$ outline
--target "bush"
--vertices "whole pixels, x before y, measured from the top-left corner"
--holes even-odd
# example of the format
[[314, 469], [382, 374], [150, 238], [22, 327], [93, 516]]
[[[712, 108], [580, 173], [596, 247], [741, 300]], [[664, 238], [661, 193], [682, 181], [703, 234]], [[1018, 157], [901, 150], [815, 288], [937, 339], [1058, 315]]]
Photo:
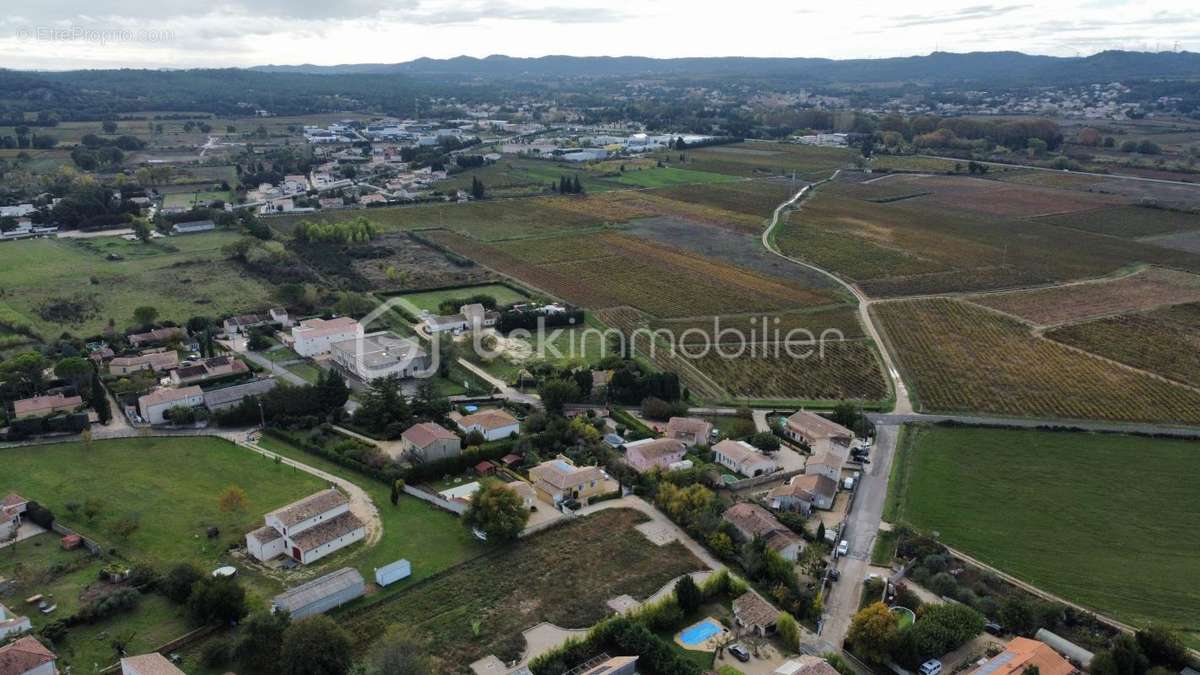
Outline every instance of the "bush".
[[163, 595], [175, 603], [181, 604], [187, 601], [192, 592], [193, 585], [203, 577], [201, 571], [190, 563], [179, 563], [170, 569], [166, 575], [161, 579], [158, 588]]
[[641, 410], [643, 417], [653, 420], [662, 421], [666, 421], [672, 417], [685, 416], [689, 413], [687, 404], [679, 401], [673, 402], [669, 402], [658, 398], [650, 397], [645, 399], [641, 403]]
[[236, 621], [247, 614], [245, 589], [233, 578], [222, 578], [204, 577], [194, 584], [188, 602], [188, 609], [193, 621], [200, 625], [209, 624], [226, 624]]
[[134, 609], [140, 603], [140, 594], [137, 590], [130, 588], [120, 588], [94, 599], [79, 609], [71, 620], [77, 623], [93, 623], [111, 616]]
[[232, 641], [226, 638], [215, 638], [207, 642], [203, 647], [199, 659], [202, 665], [208, 668], [219, 668], [228, 664], [232, 660], [233, 654], [233, 645]]

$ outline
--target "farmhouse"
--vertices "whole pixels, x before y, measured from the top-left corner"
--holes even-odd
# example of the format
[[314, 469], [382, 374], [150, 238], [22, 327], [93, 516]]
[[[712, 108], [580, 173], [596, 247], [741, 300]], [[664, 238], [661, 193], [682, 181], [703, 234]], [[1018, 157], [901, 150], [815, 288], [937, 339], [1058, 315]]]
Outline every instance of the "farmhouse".
[[179, 364], [178, 352], [170, 349], [146, 353], [130, 357], [114, 357], [109, 362], [109, 372], [114, 375], [125, 376], [141, 370], [149, 370], [157, 372], [167, 371], [176, 368]]
[[161, 388], [138, 398], [138, 407], [139, 415], [150, 424], [162, 424], [166, 422], [164, 413], [174, 407], [194, 408], [204, 404], [204, 394], [200, 387], [194, 385], [177, 389]]
[[428, 330], [433, 333], [449, 331], [460, 332], [468, 330], [477, 330], [484, 327], [493, 327], [499, 319], [499, 313], [493, 310], [487, 310], [480, 302], [461, 306], [458, 314], [445, 316], [430, 315], [425, 318], [425, 324]]
[[1070, 675], [1077, 672], [1076, 668], [1046, 644], [1037, 640], [1017, 637], [1008, 644], [1005, 651], [989, 660], [981, 666], [971, 671], [970, 675], [1018, 675], [1033, 666], [1041, 675]]
[[365, 581], [358, 571], [350, 567], [346, 567], [286, 591], [274, 597], [272, 601], [272, 612], [287, 610], [294, 621], [325, 612], [347, 603], [363, 595], [365, 591]]
[[303, 564], [308, 564], [365, 538], [366, 526], [349, 510], [349, 500], [335, 489], [327, 489], [265, 515], [265, 526], [246, 534], [247, 549], [251, 556], [261, 561], [270, 560], [285, 554]]
[[57, 675], [58, 671], [56, 667], [56, 655], [45, 647], [33, 637], [23, 637], [0, 648], [0, 673], [7, 675]]
[[452, 412], [449, 416], [463, 433], [470, 433], [474, 431], [479, 431], [487, 441], [501, 440], [519, 432], [520, 422], [506, 411], [497, 409], [495, 410], [487, 410], [464, 416], [456, 412]]
[[226, 318], [223, 323], [223, 328], [226, 335], [231, 336], [244, 333], [247, 329], [277, 324], [284, 328], [290, 327], [291, 323], [287, 311], [281, 308], [272, 308], [265, 314], [247, 314]]
[[754, 591], [750, 590], [734, 600], [732, 604], [734, 619], [738, 626], [751, 634], [764, 637], [774, 630], [779, 612]]
[[294, 351], [301, 356], [310, 357], [330, 352], [334, 344], [358, 338], [364, 333], [360, 323], [349, 317], [340, 317], [329, 320], [317, 318], [302, 321], [291, 329], [291, 336]]
[[211, 411], [216, 411], [238, 405], [245, 398], [249, 396], [260, 396], [274, 389], [278, 382], [273, 378], [267, 377], [240, 384], [204, 392], [204, 404]]
[[28, 617], [17, 615], [13, 613], [4, 605], [0, 603], [0, 640], [3, 640], [9, 636], [19, 634], [28, 631], [32, 629], [32, 625]]
[[803, 475], [793, 477], [789, 482], [770, 491], [768, 498], [771, 508], [778, 510], [800, 511], [806, 515], [814, 508], [821, 509], [831, 509], [837, 492], [838, 482], [823, 475]]
[[702, 419], [683, 417], [672, 417], [668, 422], [665, 433], [668, 438], [681, 440], [691, 447], [703, 444], [708, 445], [714, 425]]
[[687, 449], [687, 445], [684, 441], [673, 438], [645, 439], [626, 444], [626, 460], [639, 474], [655, 468], [662, 470], [668, 470], [671, 465], [682, 460]]
[[748, 541], [758, 537], [765, 538], [768, 546], [776, 551], [787, 560], [795, 562], [803, 548], [803, 542], [764, 508], [749, 502], [739, 502], [726, 510], [723, 514], [723, 519], [733, 525], [742, 537]]
[[427, 422], [414, 425], [401, 434], [400, 443], [403, 454], [415, 461], [423, 462], [434, 461], [459, 455], [461, 451], [461, 440], [458, 435], [433, 422]]
[[249, 372], [248, 366], [240, 360], [230, 356], [219, 356], [195, 362], [186, 362], [172, 372], [171, 377], [172, 383], [176, 386], [200, 383], [215, 379]]
[[845, 457], [834, 452], [826, 452], [810, 457], [806, 463], [804, 470], [806, 475], [816, 475], [825, 477], [835, 482], [840, 480], [842, 468], [845, 462]]
[[742, 475], [749, 477], [754, 477], [775, 472], [778, 468], [776, 463], [756, 448], [743, 441], [735, 441], [727, 439], [718, 443], [712, 447], [715, 460], [720, 464]]
[[0, 541], [9, 537], [20, 527], [21, 517], [26, 511], [28, 500], [15, 493], [9, 493], [0, 502]]
[[187, 335], [183, 328], [176, 327], [162, 327], [147, 332], [132, 334], [126, 337], [131, 346], [138, 348], [149, 345], [162, 344], [178, 340], [183, 340]]
[[558, 506], [563, 501], [572, 499], [586, 505], [591, 498], [609, 491], [607, 477], [602, 470], [594, 466], [577, 467], [570, 459], [560, 455], [555, 459], [544, 462], [530, 469], [529, 477], [540, 497]]
[[848, 429], [817, 414], [801, 410], [788, 417], [783, 426], [783, 434], [795, 442], [806, 444], [815, 454], [832, 450], [834, 446], [847, 448], [854, 439], [854, 433]]
[[59, 392], [53, 395], [39, 396], [15, 401], [13, 405], [15, 420], [43, 417], [61, 412], [71, 412], [83, 405], [82, 397], [76, 396], [65, 396]]
[[120, 659], [121, 675], [185, 675], [183, 671], [178, 668], [160, 653], [156, 652], [129, 657]]
[[416, 341], [400, 337], [390, 332], [381, 332], [333, 343], [331, 350], [333, 360], [347, 372], [365, 382], [390, 375], [397, 375], [403, 378], [412, 377], [428, 369], [430, 362], [428, 354]]

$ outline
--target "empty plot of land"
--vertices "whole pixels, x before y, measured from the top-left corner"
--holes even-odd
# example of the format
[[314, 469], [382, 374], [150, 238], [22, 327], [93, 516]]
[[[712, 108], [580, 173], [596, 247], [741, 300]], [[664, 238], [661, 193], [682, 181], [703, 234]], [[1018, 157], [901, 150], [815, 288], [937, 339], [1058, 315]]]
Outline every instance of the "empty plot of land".
[[1050, 340], [1033, 336], [1026, 325], [971, 304], [949, 299], [929, 299], [878, 303], [872, 306], [922, 408], [929, 411], [970, 412], [1057, 419], [1097, 419], [1192, 424], [1200, 423], [1200, 393], [1077, 351]]
[[788, 345], [773, 343], [746, 346], [739, 355], [729, 343], [724, 343], [696, 358], [687, 357], [688, 346], [681, 347], [685, 358], [704, 374], [724, 387], [736, 399], [806, 400], [854, 400], [877, 401], [887, 398], [889, 390], [872, 344], [867, 340], [817, 341], [813, 344], [795, 343]]
[[1044, 217], [1041, 221], [1054, 225], [1120, 237], [1135, 238], [1200, 230], [1200, 213], [1195, 213], [1130, 205], [1126, 205], [1077, 213]]
[[970, 301], [1019, 317], [1036, 325], [1048, 326], [1148, 309], [1165, 305], [1178, 304], [1200, 301], [1200, 276], [1188, 273], [1158, 268], [1148, 268], [1135, 274], [1110, 280], [1081, 283], [1065, 286], [1008, 293], [973, 296]]
[[1047, 337], [1156, 374], [1180, 382], [1200, 387], [1200, 304], [1186, 304], [1150, 311], [1129, 314], [1065, 326], [1046, 333]]
[[905, 185], [917, 190], [932, 192], [927, 200], [942, 207], [999, 217], [1024, 217], [1086, 210], [1117, 203], [1118, 199], [1110, 196], [1052, 189], [1029, 185], [1014, 184], [985, 179], [957, 176], [932, 176], [928, 177], [898, 177], [892, 185], [892, 189]]
[[1170, 249], [1193, 253], [1200, 254], [1200, 231], [1187, 232], [1143, 239], [1144, 242]]
[[797, 175], [815, 177], [816, 173], [827, 175], [837, 168], [847, 165], [855, 155], [855, 151], [844, 148], [831, 148], [779, 143], [744, 143], [683, 150], [685, 161], [680, 164], [678, 152], [664, 152], [656, 155], [661, 160], [684, 168], [740, 176], [790, 176], [794, 171]]

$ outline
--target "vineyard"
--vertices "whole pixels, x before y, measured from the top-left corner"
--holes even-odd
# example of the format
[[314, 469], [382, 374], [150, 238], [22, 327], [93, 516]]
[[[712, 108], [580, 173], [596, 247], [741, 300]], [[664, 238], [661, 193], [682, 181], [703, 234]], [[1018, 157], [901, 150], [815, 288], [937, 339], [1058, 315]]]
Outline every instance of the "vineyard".
[[866, 340], [848, 340], [809, 346], [793, 344], [790, 351], [782, 344], [761, 344], [746, 348], [742, 355], [734, 358], [723, 357], [717, 350], [695, 359], [685, 356], [699, 370], [720, 384], [735, 398], [769, 399], [846, 400], [878, 401], [888, 398], [889, 390], [873, 346]]
[[679, 163], [677, 152], [663, 152], [655, 155], [658, 159], [687, 169], [750, 177], [769, 176], [790, 176], [794, 171], [799, 177], [812, 178], [826, 176], [836, 169], [848, 164], [856, 153], [848, 149], [769, 143], [742, 143], [694, 149], [688, 149], [683, 152], [686, 161]]
[[769, 217], [777, 205], [787, 200], [801, 188], [803, 184], [795, 184], [787, 180], [754, 180], [712, 185], [687, 185], [656, 191], [654, 195], [693, 205], [702, 205], [736, 213], [754, 216], [760, 219]]
[[1200, 304], [1186, 304], [1148, 312], [1129, 314], [1066, 326], [1047, 333], [1048, 338], [1181, 382], [1200, 388]]
[[882, 302], [872, 307], [922, 408], [929, 411], [970, 412], [1046, 418], [1095, 419], [1200, 424], [1200, 393], [1156, 379], [1079, 352], [1051, 340], [1034, 337], [1023, 324], [970, 304], [947, 299]]
[[652, 337], [643, 330], [647, 324], [650, 317], [636, 309], [629, 307], [613, 307], [596, 312], [596, 317], [607, 325], [620, 331], [624, 334], [634, 353], [646, 359], [659, 369], [678, 374], [688, 386], [692, 393], [702, 399], [717, 400], [725, 398], [727, 394], [720, 385], [702, 373], [693, 365], [671, 350], [660, 348], [656, 345], [651, 349]]
[[1200, 214], [1132, 205], [1127, 205], [1081, 213], [1051, 216], [1039, 220], [1052, 225], [1071, 228], [1101, 234], [1131, 238], [1161, 235], [1200, 229]]
[[1092, 318], [1145, 310], [1165, 305], [1200, 301], [1200, 276], [1158, 268], [1149, 268], [1135, 274], [1114, 279], [1052, 288], [975, 296], [971, 301], [1021, 318], [1037, 325], [1049, 326]]
[[794, 330], [807, 331], [817, 337], [826, 331], [835, 331], [847, 339], [857, 339], [865, 336], [855, 308], [847, 305], [802, 312], [782, 312], [776, 313], [704, 317], [651, 321], [649, 328], [656, 331], [665, 331], [674, 336], [677, 342], [689, 344], [744, 341], [756, 343], [779, 342], [787, 339], [789, 332]]

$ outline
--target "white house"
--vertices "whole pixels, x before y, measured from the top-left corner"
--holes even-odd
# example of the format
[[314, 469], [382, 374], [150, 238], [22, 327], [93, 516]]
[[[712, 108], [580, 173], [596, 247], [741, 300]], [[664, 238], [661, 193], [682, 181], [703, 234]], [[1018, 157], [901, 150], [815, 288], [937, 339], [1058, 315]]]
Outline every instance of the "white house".
[[140, 416], [150, 424], [162, 424], [166, 422], [164, 415], [166, 411], [176, 407], [193, 408], [205, 405], [204, 393], [200, 387], [194, 385], [176, 389], [166, 388], [161, 388], [138, 398], [138, 408]]
[[365, 524], [349, 510], [349, 499], [334, 489], [327, 489], [266, 514], [265, 525], [246, 535], [247, 551], [255, 558], [261, 561], [271, 560], [281, 555], [286, 555], [303, 564], [308, 564], [365, 538]]
[[754, 477], [775, 472], [778, 468], [776, 463], [756, 448], [743, 441], [735, 441], [726, 439], [713, 446], [714, 459], [720, 464], [742, 475], [749, 477]]
[[44, 646], [36, 639], [32, 637], [23, 637], [0, 648], [0, 671], [5, 675], [57, 675], [58, 671], [56, 667], [56, 655]]
[[19, 529], [22, 515], [26, 512], [28, 501], [16, 493], [9, 493], [0, 502], [0, 542], [12, 536], [15, 531]]
[[840, 481], [842, 468], [846, 458], [836, 452], [825, 452], [809, 458], [805, 465], [804, 471], [806, 475], [816, 475], [823, 476], [835, 482]]
[[11, 635], [17, 635], [32, 630], [32, 625], [28, 617], [16, 615], [4, 605], [0, 603], [0, 642]]
[[187, 675], [157, 651], [151, 653], [122, 658], [120, 662], [121, 668], [121, 675]]
[[380, 377], [396, 374], [403, 378], [413, 377], [429, 368], [430, 362], [428, 353], [414, 340], [400, 337], [390, 332], [381, 332], [363, 336], [359, 339], [353, 339], [337, 342], [332, 345], [331, 352], [333, 360], [345, 370], [364, 382]]
[[520, 422], [505, 410], [487, 410], [465, 416], [455, 412], [450, 413], [450, 418], [465, 435], [475, 431], [479, 431], [487, 441], [501, 440], [519, 432]]
[[302, 321], [291, 329], [291, 333], [294, 351], [301, 356], [310, 357], [331, 352], [334, 344], [360, 338], [363, 334], [362, 326], [351, 317], [341, 317], [329, 320], [315, 318]]

